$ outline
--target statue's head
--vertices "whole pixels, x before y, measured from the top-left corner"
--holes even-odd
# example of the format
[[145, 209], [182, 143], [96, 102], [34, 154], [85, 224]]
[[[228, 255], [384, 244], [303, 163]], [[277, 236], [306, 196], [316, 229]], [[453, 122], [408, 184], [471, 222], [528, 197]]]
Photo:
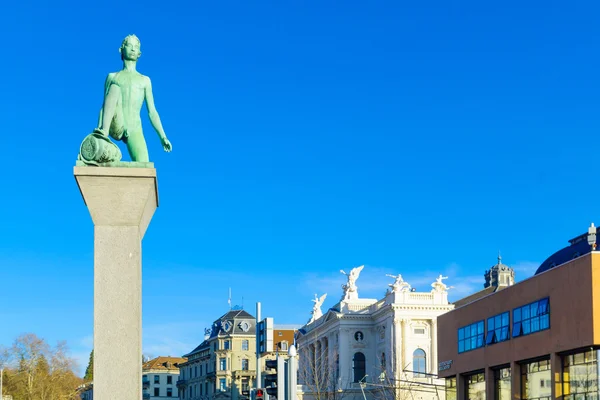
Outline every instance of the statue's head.
[[136, 61], [141, 55], [141, 43], [139, 39], [136, 35], [132, 34], [125, 37], [119, 50], [122, 60], [129, 60]]

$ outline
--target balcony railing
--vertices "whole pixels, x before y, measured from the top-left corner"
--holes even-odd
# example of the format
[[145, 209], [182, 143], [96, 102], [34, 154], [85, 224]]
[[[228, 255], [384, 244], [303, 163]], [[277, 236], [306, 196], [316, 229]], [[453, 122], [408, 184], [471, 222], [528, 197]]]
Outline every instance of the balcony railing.
[[143, 399], [150, 399], [151, 396], [150, 393], [143, 393]]

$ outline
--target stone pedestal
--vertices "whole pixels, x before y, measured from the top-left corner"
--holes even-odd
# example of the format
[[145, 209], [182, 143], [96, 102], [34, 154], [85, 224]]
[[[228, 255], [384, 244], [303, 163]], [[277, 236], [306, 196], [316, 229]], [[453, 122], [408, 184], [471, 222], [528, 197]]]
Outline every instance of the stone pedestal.
[[93, 167], [75, 166], [74, 173], [77, 183], [94, 222], [94, 399], [99, 400], [110, 400], [118, 398], [125, 400], [140, 400], [142, 396], [142, 279], [141, 268], [142, 256], [141, 241], [158, 204], [156, 172], [151, 163], [146, 163], [137, 169], [133, 162], [125, 167]]

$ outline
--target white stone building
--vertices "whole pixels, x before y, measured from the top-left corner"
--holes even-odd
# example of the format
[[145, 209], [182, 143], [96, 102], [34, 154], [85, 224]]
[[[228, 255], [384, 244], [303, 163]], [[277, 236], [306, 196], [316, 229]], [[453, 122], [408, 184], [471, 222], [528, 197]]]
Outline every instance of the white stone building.
[[297, 344], [300, 357], [298, 380], [302, 387], [301, 396], [310, 399], [339, 399], [350, 400], [367, 398], [382, 399], [444, 399], [444, 381], [437, 378], [437, 317], [453, 309], [447, 298], [447, 288], [441, 275], [432, 284], [432, 290], [427, 292], [417, 292], [400, 276], [391, 276], [394, 280], [384, 299], [359, 299], [356, 281], [363, 267], [357, 267], [348, 274], [348, 283], [342, 286], [344, 292], [341, 300], [323, 315], [320, 308], [324, 298], [314, 300], [313, 317], [298, 333]]
[[158, 357], [148, 361], [143, 364], [142, 369], [143, 376], [142, 377], [143, 400], [156, 400], [168, 398], [179, 398], [178, 390], [176, 385], [179, 377], [179, 365], [187, 361], [184, 357]]

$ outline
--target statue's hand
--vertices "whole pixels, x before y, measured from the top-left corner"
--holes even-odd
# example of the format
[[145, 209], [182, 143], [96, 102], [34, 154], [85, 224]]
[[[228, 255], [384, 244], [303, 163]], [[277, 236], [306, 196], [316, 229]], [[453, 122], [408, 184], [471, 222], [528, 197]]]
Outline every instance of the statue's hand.
[[171, 152], [172, 150], [172, 145], [166, 136], [160, 139], [163, 147], [166, 152]]

